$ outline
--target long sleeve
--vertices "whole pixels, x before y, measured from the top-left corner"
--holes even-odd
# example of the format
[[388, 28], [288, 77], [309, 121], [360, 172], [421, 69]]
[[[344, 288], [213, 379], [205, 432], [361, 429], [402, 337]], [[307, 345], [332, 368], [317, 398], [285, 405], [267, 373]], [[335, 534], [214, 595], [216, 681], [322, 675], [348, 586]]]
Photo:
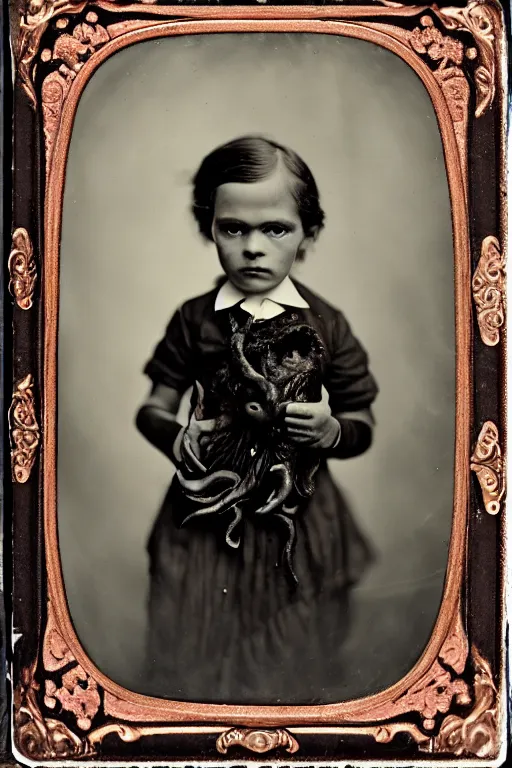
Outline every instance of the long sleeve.
[[370, 407], [378, 393], [378, 386], [368, 367], [368, 355], [363, 347], [353, 334], [348, 323], [342, 314], [338, 312], [333, 322], [332, 334], [330, 348], [330, 360], [327, 366], [325, 378], [325, 385], [330, 397], [330, 407], [334, 415], [360, 411]]
[[190, 329], [186, 320], [183, 307], [175, 312], [168, 326], [165, 334], [156, 347], [152, 356], [145, 366], [144, 371], [155, 384], [160, 383], [177, 390], [182, 393], [194, 382], [197, 363], [191, 339]]

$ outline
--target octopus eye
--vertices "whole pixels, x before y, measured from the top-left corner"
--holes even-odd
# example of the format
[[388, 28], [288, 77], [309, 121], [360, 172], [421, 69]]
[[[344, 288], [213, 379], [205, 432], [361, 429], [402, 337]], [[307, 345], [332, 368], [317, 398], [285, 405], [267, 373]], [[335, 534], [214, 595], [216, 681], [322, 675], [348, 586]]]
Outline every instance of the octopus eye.
[[247, 402], [245, 406], [246, 413], [257, 421], [263, 422], [268, 420], [268, 416], [267, 414], [259, 403], [255, 401]]

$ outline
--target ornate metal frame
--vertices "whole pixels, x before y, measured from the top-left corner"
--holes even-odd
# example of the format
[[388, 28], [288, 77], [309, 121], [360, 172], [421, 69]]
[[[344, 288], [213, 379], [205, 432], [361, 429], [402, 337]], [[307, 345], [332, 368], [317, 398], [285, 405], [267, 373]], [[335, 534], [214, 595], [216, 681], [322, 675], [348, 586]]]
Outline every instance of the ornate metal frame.
[[[325, 753], [326, 742], [338, 760], [363, 750], [370, 760], [406, 757], [409, 764], [429, 754], [457, 761], [461, 755], [495, 762], [503, 746], [504, 723], [502, 625], [503, 599], [504, 435], [504, 268], [506, 245], [504, 171], [504, 25], [500, 6], [493, 0], [471, 0], [465, 5], [414, 5], [386, 0], [313, 6], [272, 5], [262, 0], [243, 6], [195, 5], [164, 6], [156, 0], [19, 0], [12, 21], [17, 80], [15, 91], [15, 157], [29, 159], [15, 172], [14, 230], [9, 266], [14, 307], [14, 392], [10, 415], [13, 475], [15, 563], [14, 582], [14, 625], [21, 636], [14, 653], [14, 737], [20, 759], [60, 760], [101, 755], [127, 763], [144, 753], [132, 751], [134, 742], [146, 743], [154, 755], [164, 736], [166, 754], [176, 748], [189, 761], [198, 755], [220, 756], [235, 748], [261, 754], [282, 749], [290, 762]], [[443, 602], [429, 644], [417, 664], [402, 680], [379, 694], [334, 705], [249, 707], [182, 703], [152, 698], [129, 692], [106, 677], [88, 658], [73, 629], [66, 602], [57, 541], [56, 454], [57, 321], [59, 296], [58, 267], [64, 172], [77, 101], [92, 74], [111, 54], [134, 42], [162, 36], [267, 30], [312, 32], [360, 38], [378, 44], [400, 56], [420, 77], [434, 104], [445, 152], [453, 215], [457, 354], [457, 415], [453, 525]], [[488, 144], [495, 159], [483, 168], [478, 150]], [[31, 573], [35, 567], [42, 578], [36, 584]], [[472, 382], [485, 382], [484, 395]], [[478, 481], [471, 493], [471, 470]]]

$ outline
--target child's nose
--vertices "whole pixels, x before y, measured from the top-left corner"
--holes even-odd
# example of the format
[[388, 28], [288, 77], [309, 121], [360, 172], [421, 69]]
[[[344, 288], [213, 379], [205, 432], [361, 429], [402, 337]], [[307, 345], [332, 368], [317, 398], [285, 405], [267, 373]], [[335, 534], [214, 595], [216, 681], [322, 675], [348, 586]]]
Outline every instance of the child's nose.
[[256, 229], [247, 234], [245, 241], [244, 254], [248, 259], [254, 259], [264, 255], [265, 254], [264, 245], [264, 235]]

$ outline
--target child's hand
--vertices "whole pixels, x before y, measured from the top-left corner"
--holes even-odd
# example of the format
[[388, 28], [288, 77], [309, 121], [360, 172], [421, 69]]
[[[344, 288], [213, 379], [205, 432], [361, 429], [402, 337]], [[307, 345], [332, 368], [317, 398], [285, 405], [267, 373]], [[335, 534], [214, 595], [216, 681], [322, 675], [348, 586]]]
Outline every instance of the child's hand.
[[294, 443], [314, 448], [327, 449], [333, 446], [337, 439], [340, 431], [340, 424], [332, 415], [329, 405], [329, 399], [327, 391], [322, 386], [322, 400], [317, 403], [291, 403], [286, 407], [285, 424], [287, 434]]

